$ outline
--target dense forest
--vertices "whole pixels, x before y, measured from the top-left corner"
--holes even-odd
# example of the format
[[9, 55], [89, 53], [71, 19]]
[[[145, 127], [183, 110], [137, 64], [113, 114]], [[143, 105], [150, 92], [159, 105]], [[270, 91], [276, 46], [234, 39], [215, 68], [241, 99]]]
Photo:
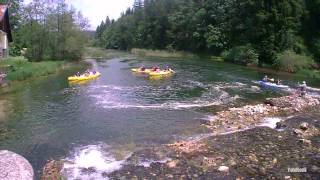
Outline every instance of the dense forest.
[[[9, 1], [9, 9], [10, 21], [13, 33], [14, 42], [10, 46], [10, 55], [15, 56], [21, 55], [21, 50], [25, 50], [25, 56], [31, 61], [56, 60], [78, 60], [81, 58], [87, 37], [85, 35], [84, 31], [88, 27], [88, 23], [87, 19], [83, 17], [81, 13], [70, 7], [62, 0], [33, 0], [28, 4], [24, 4], [22, 0], [15, 0], [13, 1]], [[8, 0], [0, 0], [0, 3], [7, 4]]]
[[[126, 50], [133, 48], [162, 49], [172, 51], [179, 50], [217, 55], [222, 55], [225, 60], [237, 63], [244, 64], [256, 63], [274, 65], [288, 71], [294, 71], [297, 66], [309, 68], [316, 66], [315, 61], [320, 62], [320, 0], [216, 0], [136, 0], [133, 7], [125, 11], [118, 20], [115, 21], [108, 18], [97, 27], [96, 36], [96, 44], [105, 48], [114, 48]], [[286, 66], [290, 60], [291, 66]]]

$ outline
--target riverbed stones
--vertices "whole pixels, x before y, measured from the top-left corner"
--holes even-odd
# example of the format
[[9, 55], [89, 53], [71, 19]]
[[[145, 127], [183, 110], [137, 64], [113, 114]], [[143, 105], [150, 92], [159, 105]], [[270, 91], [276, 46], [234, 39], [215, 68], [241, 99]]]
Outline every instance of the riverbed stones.
[[302, 135], [303, 133], [303, 131], [299, 129], [293, 129], [293, 132], [297, 135]]
[[225, 166], [220, 166], [218, 169], [218, 171], [223, 172], [227, 172], [225, 173], [229, 172], [229, 167]]
[[276, 129], [282, 129], [286, 127], [286, 125], [282, 122], [277, 122], [276, 125]]
[[34, 174], [33, 168], [32, 167], [28, 161], [23, 157], [22, 156], [10, 151], [5, 150], [1, 150], [0, 153], [0, 179], [3, 180], [33, 180]]
[[45, 180], [58, 179], [62, 179], [61, 171], [63, 167], [63, 162], [59, 161], [51, 160], [47, 162], [47, 163], [43, 169], [41, 180]]
[[308, 123], [304, 122], [302, 123], [301, 123], [299, 127], [300, 127], [300, 129], [304, 131], [308, 129], [309, 125]]
[[320, 172], [320, 168], [314, 165], [311, 167], [311, 171], [314, 172], [320, 173], [318, 172]]
[[177, 167], [176, 166], [178, 162], [179, 161], [171, 161], [167, 163], [167, 166], [171, 168]]

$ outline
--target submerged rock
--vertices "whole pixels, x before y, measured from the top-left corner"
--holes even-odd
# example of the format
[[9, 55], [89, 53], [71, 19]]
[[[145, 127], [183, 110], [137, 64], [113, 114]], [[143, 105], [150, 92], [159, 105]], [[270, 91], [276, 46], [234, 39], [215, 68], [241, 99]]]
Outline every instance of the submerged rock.
[[286, 127], [286, 125], [282, 122], [277, 122], [276, 125], [276, 129], [281, 129]]
[[302, 135], [303, 133], [304, 132], [298, 129], [293, 129], [293, 132], [297, 135]]
[[223, 172], [229, 172], [229, 167], [225, 166], [220, 166], [218, 169], [218, 171]]
[[1, 150], [0, 153], [0, 179], [3, 180], [33, 180], [34, 174], [33, 168], [32, 167], [28, 161], [23, 157], [15, 153], [5, 150]]
[[48, 161], [48, 162], [43, 169], [41, 180], [49, 180], [58, 179], [62, 179], [62, 177], [61, 173], [60, 173], [63, 166], [63, 163], [61, 161], [57, 161], [51, 160], [52, 161]]
[[309, 125], [308, 123], [304, 122], [300, 124], [300, 129], [304, 130], [304, 131], [308, 129]]
[[311, 145], [313, 143], [309, 140], [307, 139], [299, 139], [299, 143], [300, 142], [304, 144]]

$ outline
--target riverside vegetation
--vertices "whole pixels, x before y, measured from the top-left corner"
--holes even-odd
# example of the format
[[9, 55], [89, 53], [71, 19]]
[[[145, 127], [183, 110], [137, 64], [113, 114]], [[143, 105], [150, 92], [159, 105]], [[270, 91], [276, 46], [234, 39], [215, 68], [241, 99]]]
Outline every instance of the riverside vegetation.
[[[76, 11], [61, 0], [34, 0], [27, 4], [24, 4], [22, 0], [12, 1], [10, 8], [10, 17], [14, 42], [10, 44], [10, 57], [0, 61], [0, 70], [5, 72], [9, 75], [6, 77], [10, 80], [24, 80], [31, 77], [47, 75], [53, 73], [67, 61], [71, 61], [80, 60], [83, 56], [88, 38], [85, 32], [88, 26], [88, 20], [82, 16], [81, 12]], [[1, 0], [0, 3], [9, 3], [5, 0]]]
[[7, 72], [7, 79], [11, 81], [22, 80], [24, 80], [28, 78], [42, 76], [48, 75], [56, 72], [65, 62], [63, 61], [53, 61], [33, 62], [29, 62], [26, 58], [22, 57], [10, 57], [0, 61], [0, 68]]
[[[108, 16], [96, 29], [96, 45], [106, 48], [113, 48], [127, 50], [134, 48], [156, 49], [165, 50], [170, 52], [185, 51], [196, 53], [205, 53], [220, 56], [226, 61], [246, 65], [255, 64], [293, 73], [299, 72], [310, 77], [319, 77], [318, 64], [320, 60], [320, 26], [319, 18], [320, 0], [293, 0], [277, 1], [227, 0], [219, 1], [203, 0], [199, 1], [191, 0], [135, 0], [134, 7], [126, 10], [118, 20], [110, 20]], [[148, 53], [144, 50], [143, 54], [154, 54], [155, 50]]]

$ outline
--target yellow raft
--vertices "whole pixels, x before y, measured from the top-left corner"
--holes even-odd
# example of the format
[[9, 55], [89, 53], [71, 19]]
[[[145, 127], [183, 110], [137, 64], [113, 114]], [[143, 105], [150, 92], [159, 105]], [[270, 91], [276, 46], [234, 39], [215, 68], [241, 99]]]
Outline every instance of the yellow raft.
[[90, 73], [91, 74], [87, 76], [85, 75], [78, 76], [74, 76], [68, 77], [69, 82], [70, 81], [82, 81], [94, 79], [100, 76], [102, 74], [98, 72], [94, 73], [96, 74]]
[[149, 75], [152, 76], [160, 76], [173, 74], [175, 72], [172, 70], [162, 70], [164, 71], [154, 72], [150, 72]]
[[152, 72], [152, 69], [146, 69], [143, 71], [142, 72], [141, 68], [135, 68], [131, 69], [132, 72], [139, 73], [148, 73]]

